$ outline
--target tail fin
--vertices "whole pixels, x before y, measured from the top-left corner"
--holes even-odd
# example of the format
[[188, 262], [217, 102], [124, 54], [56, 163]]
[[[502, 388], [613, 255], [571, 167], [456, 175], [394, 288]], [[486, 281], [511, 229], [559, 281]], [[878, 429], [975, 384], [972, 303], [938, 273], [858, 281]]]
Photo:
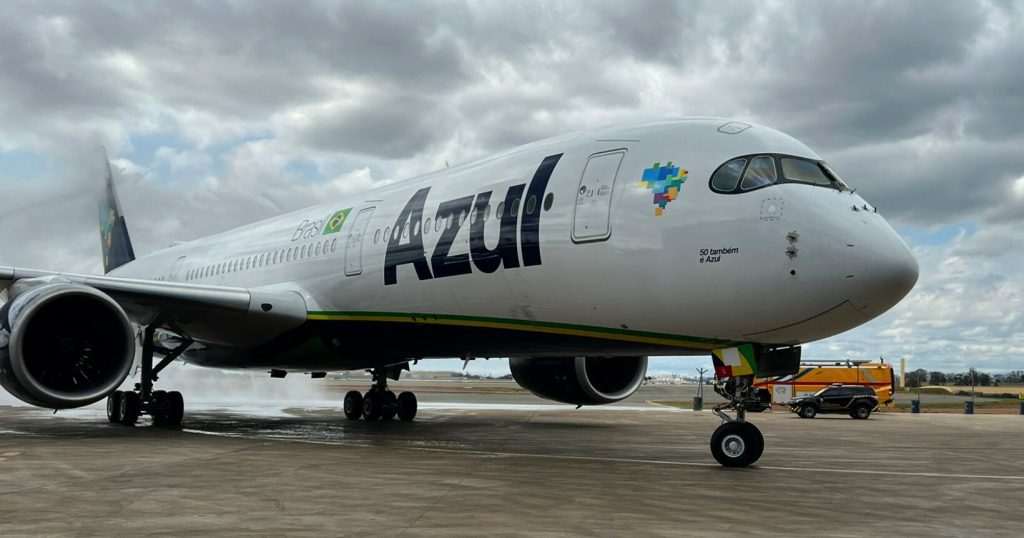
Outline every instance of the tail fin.
[[104, 273], [108, 273], [117, 268], [134, 260], [135, 256], [124, 217], [121, 211], [116, 192], [109, 160], [104, 149], [104, 157], [106, 168], [105, 192], [99, 203], [101, 246], [103, 257]]

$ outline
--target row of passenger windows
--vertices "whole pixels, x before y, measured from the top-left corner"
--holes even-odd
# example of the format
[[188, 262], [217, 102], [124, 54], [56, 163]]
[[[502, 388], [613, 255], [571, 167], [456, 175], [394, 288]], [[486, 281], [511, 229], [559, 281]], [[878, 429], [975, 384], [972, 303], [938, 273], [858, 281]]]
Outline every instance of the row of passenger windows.
[[337, 238], [316, 243], [293, 247], [246, 257], [238, 258], [220, 263], [194, 268], [187, 271], [185, 277], [186, 281], [202, 279], [220, 275], [275, 265], [324, 255], [335, 252], [337, 248]]
[[[221, 263], [194, 268], [186, 272], [185, 280], [189, 281], [289, 262], [323, 255], [335, 252], [337, 248], [337, 238], [313, 244], [235, 259]], [[411, 226], [397, 226], [393, 228], [389, 226], [374, 232], [374, 245], [387, 240], [389, 236], [396, 240], [400, 237], [408, 239]], [[443, 229], [451, 229], [455, 224], [455, 220], [450, 215], [436, 220], [429, 217], [423, 221], [422, 233], [439, 232]], [[457, 216], [460, 227], [471, 217], [475, 223], [491, 218], [491, 205], [487, 204], [482, 210], [463, 211]], [[494, 216], [499, 222], [508, 209], [507, 217], [518, 217], [520, 206], [520, 199], [516, 198], [509, 203], [507, 209], [504, 201], [498, 204]], [[525, 214], [531, 215], [538, 211], [536, 195], [530, 195], [523, 208]], [[547, 193], [543, 201], [543, 210], [548, 211], [553, 205], [553, 193]], [[416, 221], [412, 226], [412, 234], [421, 233], [420, 222]]]
[[713, 190], [724, 193], [744, 192], [779, 183], [793, 182], [820, 186], [842, 190], [849, 190], [846, 184], [823, 162], [782, 155], [757, 155], [741, 157], [731, 160], [720, 166], [712, 176], [711, 185]]
[[[414, 236], [421, 232], [420, 221], [414, 221], [411, 226], [386, 227], [375, 231], [373, 241], [375, 245], [382, 241], [387, 241], [389, 237], [395, 240], [401, 238], [408, 239], [410, 230]], [[422, 232], [426, 234], [452, 228], [455, 224], [455, 219], [451, 215], [434, 220], [428, 217], [423, 221]], [[464, 225], [467, 219], [471, 217], [473, 223], [485, 221], [491, 217], [491, 205], [487, 204], [482, 211], [475, 208], [470, 211], [463, 211], [457, 216], [459, 225]], [[537, 210], [537, 199], [534, 194], [527, 198], [524, 208], [524, 214], [533, 215]], [[520, 199], [516, 198], [509, 203], [507, 216], [512, 217], [518, 216], [520, 205]], [[494, 217], [499, 222], [506, 214], [506, 205], [504, 201], [497, 205]], [[542, 208], [546, 211], [550, 210], [553, 204], [553, 193], [549, 193], [545, 196]]]

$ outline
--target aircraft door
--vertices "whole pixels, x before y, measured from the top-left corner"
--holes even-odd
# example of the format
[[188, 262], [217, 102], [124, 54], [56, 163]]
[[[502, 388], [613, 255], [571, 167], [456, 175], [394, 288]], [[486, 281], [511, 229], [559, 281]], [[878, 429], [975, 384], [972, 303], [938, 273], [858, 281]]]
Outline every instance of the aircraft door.
[[592, 155], [587, 162], [577, 192], [577, 198], [573, 213], [572, 240], [577, 243], [607, 240], [611, 233], [611, 208], [614, 183], [626, 150], [621, 149]]
[[360, 210], [355, 219], [347, 237], [345, 251], [345, 276], [353, 276], [361, 274], [362, 270], [362, 262], [361, 264], [363, 239], [374, 211], [376, 207], [371, 207]]
[[169, 281], [178, 281], [179, 272], [187, 256], [180, 256], [174, 263], [172, 267], [171, 271], [169, 275]]

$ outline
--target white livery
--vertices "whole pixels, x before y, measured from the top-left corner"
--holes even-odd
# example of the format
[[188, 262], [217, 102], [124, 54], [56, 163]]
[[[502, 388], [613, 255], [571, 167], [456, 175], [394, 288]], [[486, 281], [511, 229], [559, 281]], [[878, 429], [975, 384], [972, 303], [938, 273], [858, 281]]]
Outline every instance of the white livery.
[[[159, 424], [178, 424], [182, 414], [180, 394], [152, 390], [156, 374], [174, 358], [216, 368], [259, 368], [274, 373], [374, 369], [374, 385], [367, 394], [349, 393], [344, 404], [349, 418], [413, 418], [416, 398], [409, 392], [395, 397], [385, 385], [413, 360], [437, 357], [509, 357], [516, 380], [538, 395], [574, 404], [604, 404], [629, 396], [643, 379], [648, 355], [714, 354], [721, 385], [738, 417], [727, 420], [711, 444], [715, 458], [727, 465], [747, 465], [759, 457], [764, 439], [743, 419], [754, 376], [795, 368], [800, 344], [834, 335], [867, 322], [895, 305], [917, 283], [918, 267], [909, 250], [875, 208], [852, 190], [807, 146], [776, 130], [734, 121], [700, 118], [597, 129], [541, 141], [341, 200], [335, 200], [135, 258], [110, 177], [101, 210], [105, 277], [0, 267], [0, 283], [11, 297], [0, 313], [0, 383], [18, 397], [42, 407], [75, 407], [108, 398], [111, 420], [133, 423], [142, 412]], [[136, 327], [143, 329], [141, 390], [116, 393], [134, 361]]]

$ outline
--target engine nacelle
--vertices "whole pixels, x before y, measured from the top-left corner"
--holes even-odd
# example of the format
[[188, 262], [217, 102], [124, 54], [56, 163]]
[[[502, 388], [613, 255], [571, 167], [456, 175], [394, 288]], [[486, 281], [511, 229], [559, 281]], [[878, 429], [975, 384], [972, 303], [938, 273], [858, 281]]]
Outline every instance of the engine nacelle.
[[107, 295], [89, 286], [67, 282], [53, 282], [40, 284], [17, 295], [0, 309], [0, 385], [16, 397], [32, 405], [56, 409], [81, 407], [99, 401], [119, 386], [129, 374], [135, 355], [135, 339], [132, 325], [121, 307]]
[[545, 358], [510, 358], [511, 373], [518, 384], [532, 393], [543, 398], [576, 405], [596, 405], [618, 402], [633, 394], [640, 386], [644, 379], [648, 362], [645, 356], [623, 357], [567, 357]]

